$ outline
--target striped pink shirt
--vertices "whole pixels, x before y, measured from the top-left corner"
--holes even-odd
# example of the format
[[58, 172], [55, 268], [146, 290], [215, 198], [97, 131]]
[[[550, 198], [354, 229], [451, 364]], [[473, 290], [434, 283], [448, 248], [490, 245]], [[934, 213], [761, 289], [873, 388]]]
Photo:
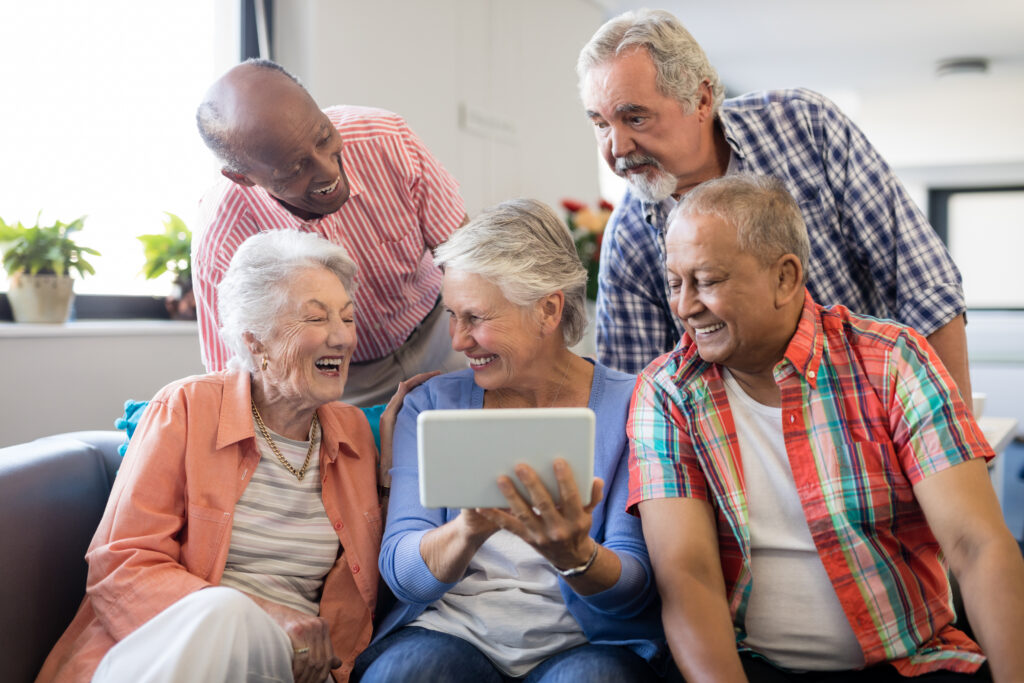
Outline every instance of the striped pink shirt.
[[223, 369], [231, 355], [220, 338], [216, 289], [239, 245], [247, 238], [264, 230], [293, 229], [316, 233], [344, 247], [358, 266], [358, 345], [353, 358], [358, 361], [380, 358], [396, 350], [433, 307], [440, 289], [441, 272], [433, 265], [431, 250], [449, 237], [465, 218], [465, 206], [458, 192], [458, 184], [427, 149], [400, 116], [384, 110], [352, 106], [335, 106], [324, 110], [344, 140], [343, 166], [350, 185], [350, 197], [337, 212], [311, 221], [294, 216], [260, 186], [246, 187], [224, 179], [201, 200], [202, 228], [193, 248], [193, 274], [203, 361], [209, 372]]

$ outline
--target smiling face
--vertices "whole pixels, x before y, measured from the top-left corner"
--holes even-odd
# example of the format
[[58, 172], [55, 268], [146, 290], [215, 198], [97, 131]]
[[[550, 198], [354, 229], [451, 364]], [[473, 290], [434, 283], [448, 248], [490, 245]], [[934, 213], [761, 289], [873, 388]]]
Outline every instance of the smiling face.
[[519, 389], [538, 378], [531, 377], [531, 371], [541, 346], [541, 323], [531, 310], [517, 305], [508, 300], [497, 285], [477, 274], [446, 268], [442, 286], [443, 303], [450, 317], [449, 327], [453, 349], [466, 355], [473, 370], [475, 382], [484, 389], [491, 391], [502, 388]]
[[279, 72], [252, 68], [237, 75], [225, 87], [228, 93], [222, 94], [222, 106], [231, 108], [229, 116], [234, 126], [228, 142], [238, 153], [245, 170], [244, 174], [225, 172], [227, 177], [244, 185], [259, 185], [301, 219], [310, 219], [336, 212], [349, 198], [349, 184], [342, 165], [342, 140], [333, 124], [301, 87]]
[[793, 284], [784, 278], [783, 264], [796, 258], [791, 255], [783, 256], [772, 265], [766, 265], [751, 253], [740, 250], [734, 227], [716, 216], [682, 214], [673, 220], [666, 235], [667, 271], [670, 290], [670, 305], [695, 343], [702, 359], [728, 367], [734, 374], [769, 376], [775, 364], [780, 360], [795, 329], [794, 310], [798, 318], [802, 299], [792, 299]]
[[284, 405], [297, 412], [313, 409], [342, 397], [347, 376], [349, 363], [357, 342], [354, 305], [345, 288], [334, 273], [324, 268], [309, 268], [296, 272], [288, 286], [286, 295], [270, 336], [254, 354], [256, 367], [260, 367], [262, 354], [267, 357], [267, 369], [257, 373], [268, 403]]
[[600, 152], [610, 168], [625, 179], [646, 201], [661, 201], [670, 195], [683, 193], [699, 183], [722, 174], [715, 146], [711, 113], [712, 95], [707, 83], [701, 84], [701, 100], [695, 111], [689, 113], [679, 101], [660, 92], [656, 83], [656, 69], [647, 51], [641, 48], [628, 51], [592, 68], [587, 74], [583, 89], [584, 106], [594, 127]]

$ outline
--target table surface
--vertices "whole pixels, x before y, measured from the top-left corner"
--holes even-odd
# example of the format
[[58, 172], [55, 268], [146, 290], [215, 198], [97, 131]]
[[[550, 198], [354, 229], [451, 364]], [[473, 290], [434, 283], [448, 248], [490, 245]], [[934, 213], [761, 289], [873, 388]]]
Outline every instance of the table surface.
[[1018, 422], [1017, 418], [1005, 417], [991, 417], [983, 416], [976, 421], [982, 430], [987, 440], [997, 455], [1001, 453], [1008, 445], [1014, 436]]

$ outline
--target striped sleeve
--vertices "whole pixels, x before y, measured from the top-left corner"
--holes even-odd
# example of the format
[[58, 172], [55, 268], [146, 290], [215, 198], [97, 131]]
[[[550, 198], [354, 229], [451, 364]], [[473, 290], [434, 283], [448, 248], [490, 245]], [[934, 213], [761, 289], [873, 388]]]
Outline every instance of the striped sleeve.
[[635, 513], [635, 506], [644, 500], [677, 497], [687, 497], [708, 500], [709, 494], [706, 480], [699, 466], [682, 413], [672, 400], [672, 396], [657, 379], [668, 375], [662, 370], [652, 374], [653, 365], [639, 375], [633, 395], [627, 429], [630, 444], [629, 465], [629, 495], [626, 508]]

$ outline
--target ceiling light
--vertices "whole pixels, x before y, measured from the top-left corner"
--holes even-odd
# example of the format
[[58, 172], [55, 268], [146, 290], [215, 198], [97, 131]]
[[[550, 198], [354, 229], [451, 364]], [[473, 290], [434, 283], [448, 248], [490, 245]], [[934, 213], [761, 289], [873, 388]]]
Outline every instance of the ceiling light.
[[989, 59], [982, 57], [960, 57], [941, 60], [938, 63], [936, 69], [937, 76], [964, 75], [972, 74], [983, 75], [987, 73], [989, 68]]

